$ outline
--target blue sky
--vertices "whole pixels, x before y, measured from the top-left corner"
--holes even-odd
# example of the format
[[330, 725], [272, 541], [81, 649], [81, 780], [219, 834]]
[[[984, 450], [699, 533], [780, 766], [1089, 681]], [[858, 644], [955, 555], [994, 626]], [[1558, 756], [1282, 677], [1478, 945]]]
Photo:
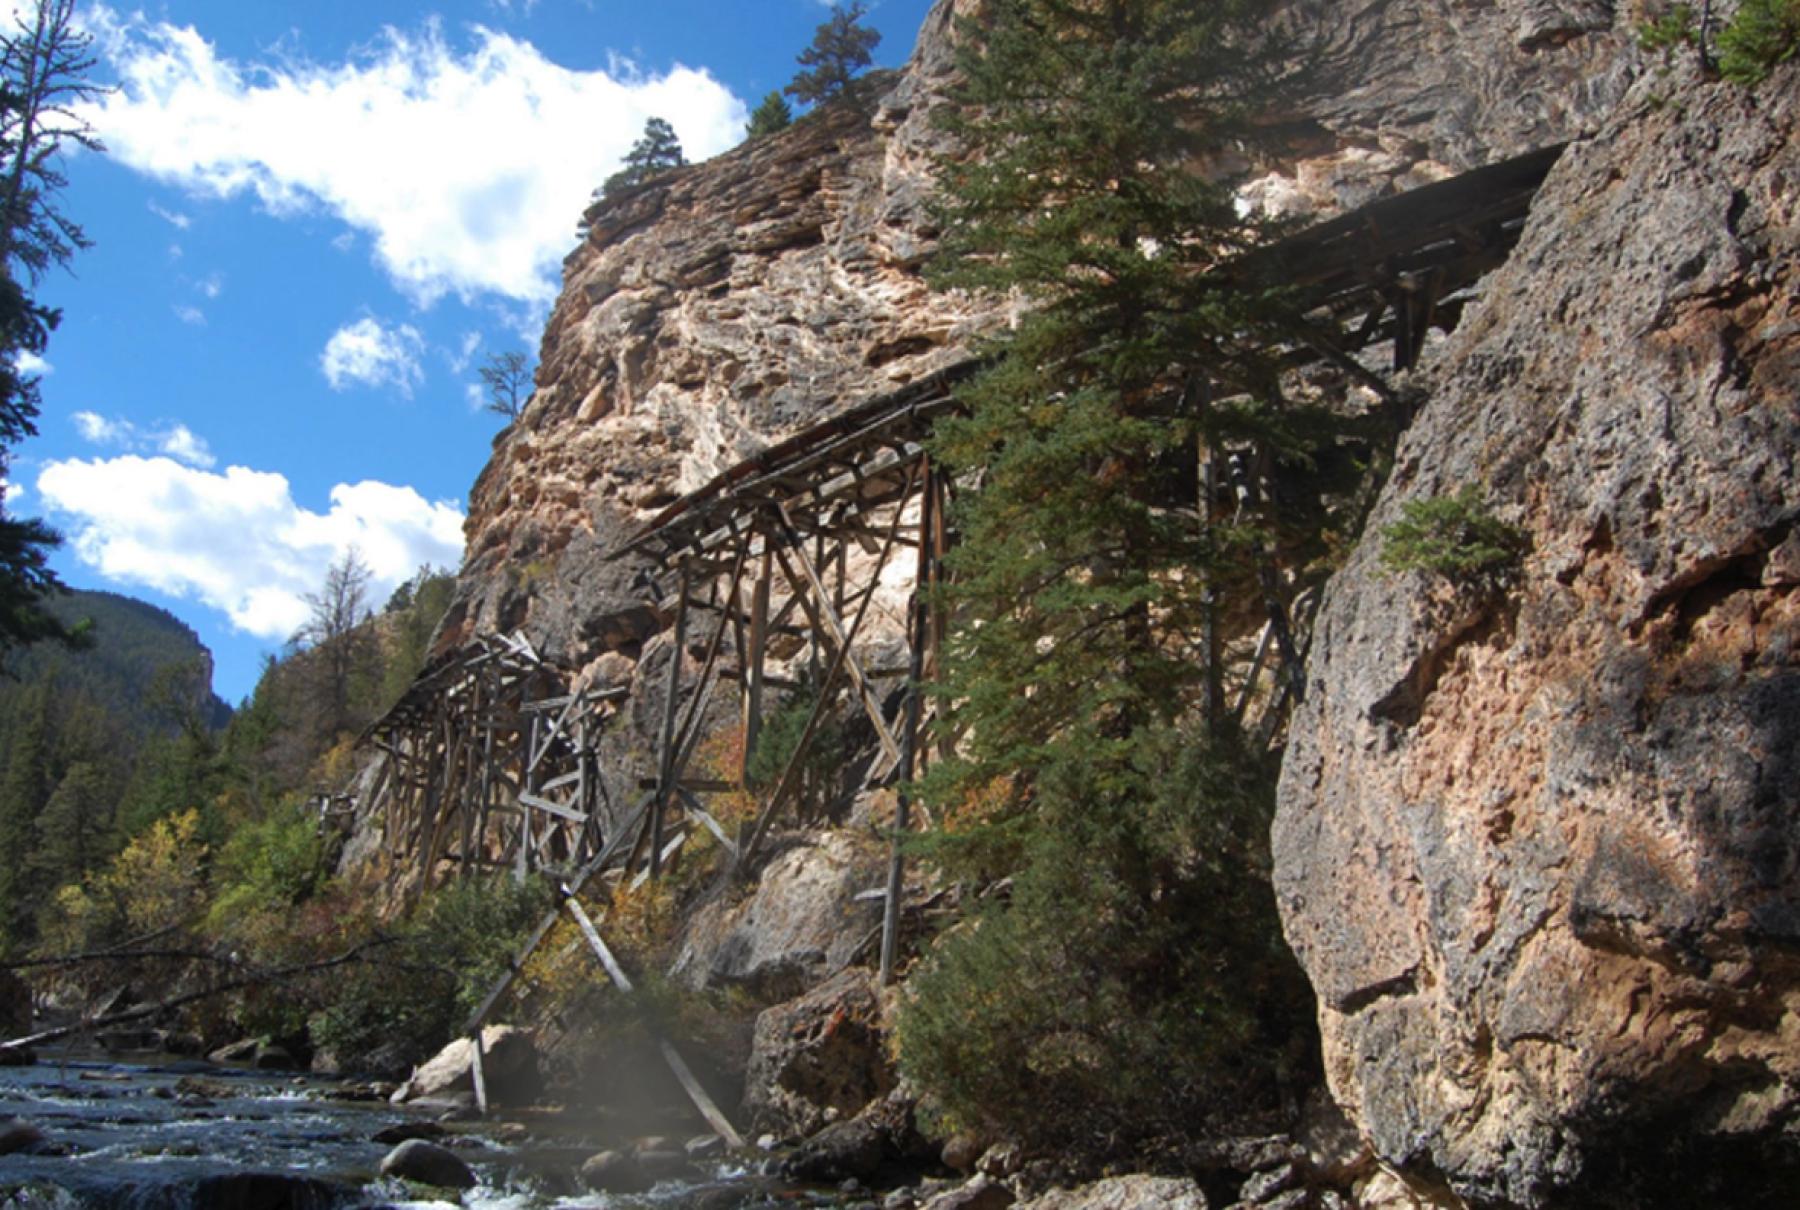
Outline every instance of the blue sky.
[[[44, 359], [41, 434], [14, 451], [7, 502], [11, 512], [46, 516], [69, 537], [55, 563], [69, 584], [132, 593], [173, 610], [216, 654], [218, 692], [235, 702], [252, 688], [263, 653], [276, 650], [304, 617], [303, 595], [352, 544], [375, 571], [377, 604], [421, 563], [457, 564], [465, 499], [502, 420], [477, 406], [477, 366], [493, 351], [536, 348], [583, 202], [653, 115], [669, 119], [696, 161], [736, 145], [753, 104], [793, 76], [795, 56], [830, 10], [818, 0], [383, 0], [296, 5], [240, 0], [176, 0], [140, 8], [94, 3], [82, 9], [102, 56], [101, 80], [119, 87], [88, 113], [109, 153], [72, 157], [63, 207], [95, 241], [66, 272], [52, 272], [38, 294], [65, 312]], [[883, 33], [877, 64], [895, 67], [908, 55], [931, 0], [876, 0], [867, 20]]]

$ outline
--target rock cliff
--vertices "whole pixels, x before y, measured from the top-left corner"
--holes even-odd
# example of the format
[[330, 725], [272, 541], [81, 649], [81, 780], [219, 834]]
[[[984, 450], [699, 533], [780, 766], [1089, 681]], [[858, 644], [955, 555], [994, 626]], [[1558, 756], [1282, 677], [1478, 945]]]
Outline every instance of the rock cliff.
[[[1384, 1158], [1489, 1205], [1768, 1205], [1800, 1165], [1800, 778], [1794, 766], [1800, 731], [1800, 401], [1800, 73], [1788, 69], [1756, 94], [1678, 73], [1643, 78], [1596, 136], [1571, 147], [1540, 194], [1522, 243], [1428, 373], [1429, 396], [1365, 539], [1330, 587], [1316, 635], [1307, 700], [1292, 729], [1273, 841], [1284, 925], [1318, 991], [1331, 1086]], [[1517, 583], [1500, 597], [1379, 567], [1380, 530], [1407, 501], [1480, 485], [1492, 510], [1530, 535]]]
[[[471, 494], [466, 563], [442, 641], [522, 626], [555, 659], [579, 667], [609, 646], [633, 644], [658, 628], [625, 566], [599, 557], [658, 508], [740, 459], [853, 401], [889, 391], [962, 356], [978, 335], [1006, 321], [1006, 306], [928, 290], [920, 273], [935, 241], [928, 205], [935, 159], [953, 151], [933, 117], [954, 77], [953, 19], [979, 0], [939, 0], [905, 69], [875, 83], [868, 106], [836, 108], [588, 210], [583, 241], [565, 261], [563, 290], [545, 332], [534, 394], [522, 419], [503, 434]], [[1313, 94], [1294, 114], [1270, 115], [1291, 137], [1288, 156], [1257, 168], [1249, 195], [1279, 211], [1323, 214], [1573, 136], [1621, 93], [1631, 71], [1623, 19], [1603, 0], [1503, 0], [1474, 6], [1442, 0], [1302, 1], [1292, 16], [1320, 61]]]

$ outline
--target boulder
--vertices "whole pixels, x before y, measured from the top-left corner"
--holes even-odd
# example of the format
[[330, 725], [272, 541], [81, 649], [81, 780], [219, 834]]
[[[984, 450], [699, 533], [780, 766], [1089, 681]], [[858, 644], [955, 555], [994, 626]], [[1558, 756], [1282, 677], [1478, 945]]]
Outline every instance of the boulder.
[[580, 1166], [579, 1175], [584, 1185], [599, 1192], [616, 1193], [640, 1192], [649, 1188], [653, 1182], [631, 1153], [615, 1150], [605, 1150], [590, 1157]]
[[444, 1126], [435, 1122], [423, 1121], [408, 1121], [386, 1127], [371, 1135], [371, 1141], [391, 1146], [415, 1139], [434, 1140], [443, 1137], [449, 1133]]
[[[530, 1104], [543, 1091], [535, 1047], [529, 1034], [512, 1026], [494, 1025], [482, 1030], [484, 1083], [491, 1102], [502, 1104]], [[466, 1037], [454, 1040], [418, 1069], [390, 1097], [394, 1103], [443, 1099], [454, 1094], [473, 1093], [473, 1041]]]
[[266, 1039], [246, 1038], [219, 1047], [208, 1054], [207, 1058], [210, 1062], [220, 1064], [249, 1062], [254, 1059], [259, 1048], [266, 1043]]
[[380, 1167], [381, 1174], [444, 1188], [463, 1189], [473, 1187], [477, 1182], [473, 1171], [460, 1157], [443, 1147], [423, 1139], [415, 1138], [399, 1143], [382, 1161]]
[[321, 1179], [289, 1173], [263, 1172], [235, 1172], [200, 1178], [189, 1187], [179, 1191], [181, 1204], [200, 1210], [334, 1210], [356, 1200], [357, 1190]]
[[1016, 1201], [1015, 1195], [1006, 1185], [986, 1175], [979, 1175], [962, 1185], [934, 1194], [921, 1204], [920, 1210], [1004, 1210]]
[[[1276, 890], [1286, 932], [1316, 989], [1330, 1088], [1382, 1161], [1416, 1180], [1440, 1179], [1468, 1202], [1525, 1206], [1783, 1205], [1800, 1176], [1800, 852], [1800, 406], [1800, 159], [1800, 71], [1781, 69], [1754, 91], [1702, 78], [1686, 54], [1663, 76], [1643, 78], [1594, 140], [1572, 144], [1541, 189], [1519, 246], [1424, 372], [1429, 391], [1362, 540], [1330, 584], [1314, 632], [1307, 692], [1290, 728], [1272, 837]], [[1381, 533], [1409, 501], [1448, 496], [1476, 484], [1490, 514], [1521, 529], [1529, 545], [1509, 585], [1494, 587], [1383, 569]]]
[[13, 1119], [0, 1122], [0, 1155], [27, 1154], [33, 1153], [47, 1146], [47, 1138], [39, 1128], [29, 1123]]
[[818, 1183], [836, 1183], [852, 1178], [869, 1184], [897, 1166], [917, 1168], [936, 1164], [938, 1151], [917, 1131], [913, 1102], [898, 1090], [871, 1104], [854, 1118], [830, 1124], [806, 1140], [780, 1162], [781, 1173], [790, 1179]]
[[1200, 1186], [1191, 1179], [1138, 1175], [1128, 1175], [1109, 1178], [1070, 1189], [1054, 1189], [1018, 1204], [1017, 1210], [1207, 1210], [1208, 1202]]
[[763, 871], [752, 896], [740, 902], [718, 900], [702, 908], [689, 926], [670, 973], [695, 989], [737, 985], [768, 999], [792, 997], [849, 966], [882, 919], [880, 902], [858, 900], [857, 895], [882, 882], [885, 852], [867, 836], [838, 831], [780, 853]]
[[809, 1135], [830, 1121], [851, 1117], [895, 1086], [895, 1077], [885, 1055], [881, 1025], [882, 1005], [874, 974], [865, 968], [850, 968], [799, 998], [766, 1009], [757, 1017], [745, 1083], [743, 1112], [753, 1129], [791, 1136]]

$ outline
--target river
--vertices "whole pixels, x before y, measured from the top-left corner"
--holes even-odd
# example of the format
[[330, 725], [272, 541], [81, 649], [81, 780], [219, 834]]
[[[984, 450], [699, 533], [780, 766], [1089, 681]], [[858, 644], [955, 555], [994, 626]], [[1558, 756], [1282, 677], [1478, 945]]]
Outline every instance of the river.
[[39, 1205], [127, 1210], [261, 1210], [266, 1207], [456, 1206], [477, 1210], [528, 1210], [607, 1206], [673, 1207], [700, 1204], [715, 1210], [773, 1198], [815, 1200], [794, 1190], [778, 1194], [731, 1161], [711, 1161], [692, 1179], [626, 1198], [581, 1191], [575, 1178], [581, 1160], [603, 1146], [597, 1132], [565, 1120], [460, 1122], [436, 1142], [450, 1148], [473, 1169], [479, 1183], [459, 1197], [379, 1176], [380, 1163], [392, 1146], [372, 1140], [383, 1128], [430, 1120], [422, 1114], [382, 1102], [343, 1099], [358, 1086], [316, 1078], [221, 1067], [199, 1062], [117, 1062], [105, 1057], [48, 1053], [34, 1066], [0, 1069], [0, 1116], [38, 1128], [55, 1154], [0, 1154], [0, 1210]]

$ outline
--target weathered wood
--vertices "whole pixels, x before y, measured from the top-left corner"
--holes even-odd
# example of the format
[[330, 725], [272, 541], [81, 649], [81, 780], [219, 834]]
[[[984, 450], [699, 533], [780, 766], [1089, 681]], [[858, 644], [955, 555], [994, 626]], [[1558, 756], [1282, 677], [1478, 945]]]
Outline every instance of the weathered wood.
[[489, 1105], [484, 1068], [484, 1047], [481, 1029], [477, 1028], [470, 1036], [471, 1044], [471, 1072], [478, 1114], [485, 1117], [489, 1111]]
[[679, 592], [677, 600], [658, 755], [660, 785], [651, 809], [650, 840], [650, 873], [653, 878], [660, 874], [663, 824], [663, 815], [669, 794], [669, 785], [673, 778], [673, 753], [682, 661], [684, 657], [688, 594], [691, 576], [691, 565], [684, 560], [681, 567]]
[[586, 823], [589, 817], [585, 814], [531, 793], [521, 793], [518, 797], [518, 803], [580, 825]]
[[[851, 679], [860, 703], [873, 724], [883, 752], [891, 759], [897, 760], [899, 755], [898, 743], [882, 714], [869, 681], [850, 647], [850, 637], [831, 608], [824, 585], [802, 546], [797, 544], [790, 550], [801, 571], [796, 573], [789, 559], [789, 550], [776, 546], [775, 555], [797, 592], [804, 593], [808, 584], [815, 595], [809, 600], [802, 600], [802, 607], [820, 630], [829, 634], [838, 648], [839, 659]], [[784, 526], [791, 535], [791, 526]]]
[[[661, 1054], [692, 1103], [711, 1127], [733, 1149], [743, 1148], [744, 1141], [697, 1080], [672, 1043], [660, 1037], [658, 1043]], [[634, 991], [633, 984], [606, 944], [592, 921], [574, 896], [564, 888], [564, 902], [597, 958], [619, 991], [627, 996]]]
[[769, 627], [769, 604], [772, 554], [766, 543], [760, 558], [758, 575], [753, 589], [748, 649], [744, 656], [744, 690], [742, 702], [743, 735], [739, 774], [740, 784], [746, 784], [748, 762], [760, 737], [765, 679], [766, 646]]
[[909, 827], [911, 790], [920, 714], [921, 687], [929, 625], [929, 587], [931, 579], [931, 543], [925, 539], [932, 527], [935, 498], [935, 469], [927, 459], [925, 465], [925, 489], [921, 496], [919, 553], [909, 619], [910, 663], [901, 746], [894, 832], [890, 844], [878, 975], [882, 987], [893, 983], [903, 891], [904, 861], [901, 842]]

